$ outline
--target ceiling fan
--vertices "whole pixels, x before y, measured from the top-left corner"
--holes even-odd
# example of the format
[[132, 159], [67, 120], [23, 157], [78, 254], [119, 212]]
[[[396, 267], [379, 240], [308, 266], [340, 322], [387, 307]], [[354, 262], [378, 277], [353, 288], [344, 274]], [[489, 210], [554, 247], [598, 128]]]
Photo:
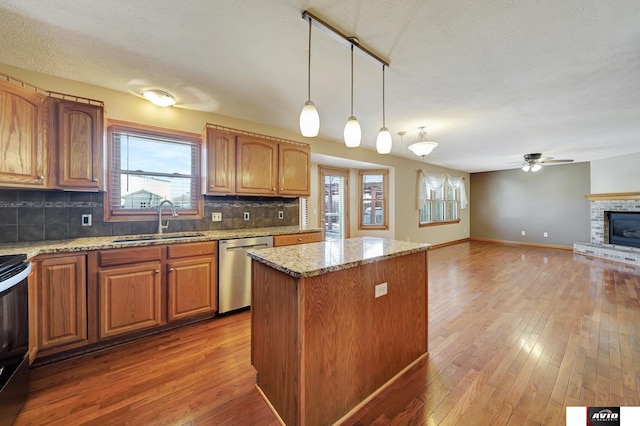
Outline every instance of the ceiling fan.
[[524, 162], [522, 168], [523, 171], [528, 172], [530, 171], [535, 172], [539, 171], [542, 167], [543, 164], [556, 164], [569, 163], [575, 161], [572, 159], [561, 159], [557, 160], [552, 157], [542, 157], [542, 153], [533, 153], [529, 154], [524, 154]]

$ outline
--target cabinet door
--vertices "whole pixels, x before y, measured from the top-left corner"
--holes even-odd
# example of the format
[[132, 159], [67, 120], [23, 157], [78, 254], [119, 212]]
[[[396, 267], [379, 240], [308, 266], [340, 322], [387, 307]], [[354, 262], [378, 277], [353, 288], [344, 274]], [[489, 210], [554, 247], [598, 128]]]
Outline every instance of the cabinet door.
[[300, 146], [292, 144], [279, 143], [279, 195], [310, 196], [310, 146]]
[[47, 128], [45, 119], [47, 104], [45, 103], [46, 97], [30, 90], [19, 87], [7, 82], [0, 82], [0, 186], [9, 187], [44, 188], [48, 185], [46, 160], [47, 156], [46, 146], [47, 136]]
[[130, 266], [117, 267], [100, 270], [98, 274], [99, 298], [99, 338], [103, 339], [133, 332], [162, 324], [161, 311], [161, 262], [155, 262]]
[[237, 142], [236, 181], [236, 192], [240, 194], [267, 195], [275, 195], [277, 192], [277, 166], [278, 158], [277, 143], [264, 139], [255, 138], [242, 136], [238, 136]]
[[57, 118], [57, 184], [59, 188], [98, 190], [102, 189], [103, 151], [103, 108], [99, 106], [60, 100], [56, 100]]
[[234, 134], [224, 132], [214, 129], [208, 128], [206, 136], [205, 151], [203, 156], [204, 172], [203, 170], [204, 183], [203, 188], [206, 194], [231, 194], [235, 193], [235, 184], [236, 166], [235, 162], [236, 138]]
[[39, 308], [38, 317], [39, 326], [38, 335], [38, 346], [40, 350], [66, 345], [87, 340], [86, 272], [86, 264], [85, 255], [75, 255], [41, 260], [39, 274], [40, 285], [38, 291]]
[[168, 264], [168, 321], [181, 319], [200, 314], [213, 313], [217, 308], [216, 263], [214, 258], [210, 257], [173, 261]]

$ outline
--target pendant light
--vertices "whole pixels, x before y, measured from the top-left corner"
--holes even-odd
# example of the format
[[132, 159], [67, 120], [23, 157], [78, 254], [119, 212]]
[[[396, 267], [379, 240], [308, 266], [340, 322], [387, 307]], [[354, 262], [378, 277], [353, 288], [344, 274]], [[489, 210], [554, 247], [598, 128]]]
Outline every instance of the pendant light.
[[379, 154], [386, 154], [390, 153], [392, 146], [392, 140], [391, 135], [389, 131], [385, 125], [385, 77], [385, 66], [383, 63], [382, 70], [382, 109], [383, 125], [378, 134], [376, 142], [376, 149]]
[[301, 134], [306, 137], [316, 137], [319, 132], [320, 121], [318, 112], [314, 104], [310, 99], [310, 89], [311, 67], [311, 33], [312, 21], [309, 17], [308, 54], [308, 98], [300, 114], [299, 123]]
[[434, 148], [439, 144], [437, 142], [429, 141], [427, 139], [427, 134], [424, 126], [419, 128], [420, 129], [419, 136], [419, 141], [409, 146], [408, 149], [412, 151], [415, 155], [423, 157], [423, 158], [431, 153]]
[[354, 47], [353, 43], [357, 41], [357, 39], [350, 38], [349, 40], [351, 43], [351, 116], [349, 117], [344, 129], [344, 139], [346, 147], [359, 147], [361, 140], [361, 129], [359, 124], [356, 118], [353, 114], [353, 53]]

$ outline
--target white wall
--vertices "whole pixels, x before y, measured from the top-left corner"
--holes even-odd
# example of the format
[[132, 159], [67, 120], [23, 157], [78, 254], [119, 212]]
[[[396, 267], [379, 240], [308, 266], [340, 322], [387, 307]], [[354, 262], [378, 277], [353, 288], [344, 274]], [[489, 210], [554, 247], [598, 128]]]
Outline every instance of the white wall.
[[632, 192], [640, 192], [640, 152], [623, 156], [619, 156], [591, 162], [591, 194], [611, 193]]

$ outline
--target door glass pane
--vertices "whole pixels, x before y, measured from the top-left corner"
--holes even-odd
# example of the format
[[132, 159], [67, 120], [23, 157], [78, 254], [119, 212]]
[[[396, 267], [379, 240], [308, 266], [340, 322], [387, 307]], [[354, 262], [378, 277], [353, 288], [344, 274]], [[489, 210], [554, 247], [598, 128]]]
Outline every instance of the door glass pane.
[[324, 175], [324, 217], [325, 239], [329, 240], [334, 239], [341, 239], [345, 238], [345, 198], [345, 178], [341, 176]]

